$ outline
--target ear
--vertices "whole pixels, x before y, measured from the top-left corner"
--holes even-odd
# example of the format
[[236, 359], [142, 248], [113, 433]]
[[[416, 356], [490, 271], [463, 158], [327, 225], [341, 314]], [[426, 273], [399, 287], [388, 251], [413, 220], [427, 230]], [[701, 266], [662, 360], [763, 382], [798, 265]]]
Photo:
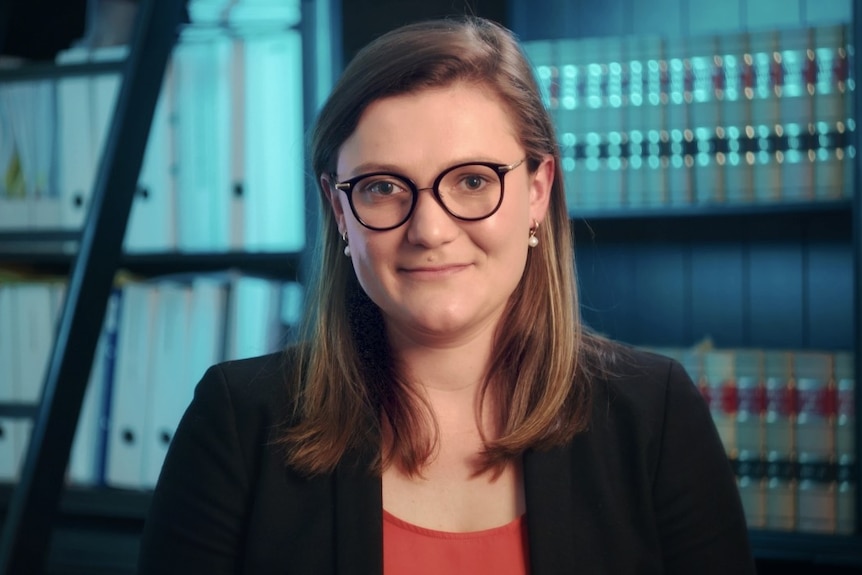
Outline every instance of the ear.
[[555, 161], [552, 155], [546, 155], [532, 176], [530, 184], [530, 219], [535, 221], [542, 222], [547, 214], [551, 196], [555, 173]]
[[339, 231], [343, 232], [345, 228], [344, 207], [341, 202], [341, 195], [336, 187], [334, 182], [328, 175], [320, 175], [320, 186], [324, 193], [333, 212]]

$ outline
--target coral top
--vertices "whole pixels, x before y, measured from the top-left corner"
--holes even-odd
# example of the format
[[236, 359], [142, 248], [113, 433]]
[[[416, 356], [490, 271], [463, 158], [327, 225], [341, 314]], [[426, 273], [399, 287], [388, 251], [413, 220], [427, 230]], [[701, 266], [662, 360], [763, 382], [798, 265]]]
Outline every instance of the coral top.
[[437, 531], [413, 525], [394, 516], [383, 510], [383, 543], [384, 575], [437, 575], [442, 574], [497, 575], [529, 575], [526, 524], [524, 515], [503, 526], [474, 532], [451, 532]]

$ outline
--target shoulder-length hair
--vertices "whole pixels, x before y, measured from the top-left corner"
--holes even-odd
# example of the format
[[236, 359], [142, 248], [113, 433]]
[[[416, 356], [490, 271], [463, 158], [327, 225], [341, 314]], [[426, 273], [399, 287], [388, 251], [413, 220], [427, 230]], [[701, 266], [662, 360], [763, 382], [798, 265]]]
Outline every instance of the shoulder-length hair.
[[[335, 173], [340, 146], [352, 133], [368, 105], [382, 98], [465, 82], [491, 91], [507, 109], [532, 173], [547, 155], [555, 159], [555, 173], [548, 214], [538, 231], [540, 245], [530, 251], [522, 279], [512, 295], [495, 336], [496, 342], [482, 391], [483, 400], [494, 399], [497, 435], [486, 440], [479, 471], [498, 471], [529, 448], [541, 449], [563, 444], [586, 427], [589, 410], [588, 358], [597, 340], [585, 333], [579, 320], [572, 240], [555, 131], [529, 64], [514, 36], [502, 26], [474, 16], [417, 23], [388, 32], [361, 50], [349, 64], [319, 114], [311, 136], [312, 168], [317, 179]], [[418, 474], [437, 446], [436, 425], [427, 404], [410, 386], [389, 352], [380, 312], [359, 286], [350, 259], [345, 257], [337, 225], [321, 186], [322, 222], [319, 233], [317, 278], [311, 290], [303, 340], [290, 375], [295, 400], [293, 416], [280, 437], [291, 466], [309, 474], [331, 472], [348, 450], [373, 447], [376, 473], [394, 463], [410, 474]]]

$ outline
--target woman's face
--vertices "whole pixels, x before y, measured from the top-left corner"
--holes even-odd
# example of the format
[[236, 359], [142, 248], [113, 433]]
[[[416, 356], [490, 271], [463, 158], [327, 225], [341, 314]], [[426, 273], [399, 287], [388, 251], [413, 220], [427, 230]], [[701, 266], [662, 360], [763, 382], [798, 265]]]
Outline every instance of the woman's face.
[[[549, 157], [530, 175], [526, 161], [504, 176], [504, 198], [498, 212], [480, 221], [461, 221], [447, 213], [429, 189], [420, 190], [413, 215], [403, 226], [387, 231], [371, 231], [359, 223], [351, 212], [347, 194], [323, 181], [341, 231], [346, 232], [356, 276], [366, 293], [381, 309], [391, 336], [416, 342], [446, 344], [485, 333], [492, 333], [509, 299], [522, 277], [528, 253], [529, 230], [534, 220], [541, 222], [545, 218], [553, 176], [553, 159]], [[362, 115], [355, 131], [340, 148], [337, 166], [338, 182], [379, 169], [396, 172], [414, 181], [418, 188], [430, 187], [440, 172], [456, 164], [475, 160], [510, 165], [526, 157], [504, 107], [485, 90], [460, 83], [450, 86], [385, 98], [372, 103]]]

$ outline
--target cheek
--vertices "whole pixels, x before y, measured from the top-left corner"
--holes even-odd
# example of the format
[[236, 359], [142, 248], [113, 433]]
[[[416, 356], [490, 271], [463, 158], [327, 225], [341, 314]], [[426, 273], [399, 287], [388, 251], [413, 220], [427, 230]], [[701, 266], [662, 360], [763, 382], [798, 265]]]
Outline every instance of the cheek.
[[367, 293], [373, 284], [378, 284], [385, 273], [385, 269], [393, 259], [392, 250], [388, 248], [385, 238], [374, 237], [370, 239], [365, 232], [365, 228], [353, 222], [359, 229], [352, 227], [348, 224], [348, 232], [351, 238], [350, 245], [351, 257], [355, 273], [360, 283]]

